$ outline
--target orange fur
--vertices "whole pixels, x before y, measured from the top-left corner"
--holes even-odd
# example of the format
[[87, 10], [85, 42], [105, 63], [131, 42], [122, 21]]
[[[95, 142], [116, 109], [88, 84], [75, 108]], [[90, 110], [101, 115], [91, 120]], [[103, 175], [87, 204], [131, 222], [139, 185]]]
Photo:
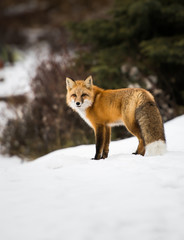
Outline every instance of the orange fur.
[[165, 142], [164, 130], [161, 116], [157, 107], [153, 96], [146, 90], [139, 88], [128, 88], [113, 90], [105, 90], [93, 85], [91, 76], [84, 80], [74, 81], [68, 78], [66, 79], [67, 85], [67, 104], [80, 114], [80, 115], [94, 130], [96, 138], [96, 154], [94, 159], [106, 158], [108, 156], [110, 137], [110, 125], [119, 125], [123, 124], [129, 131], [138, 138], [139, 144], [136, 152], [134, 153], [144, 155], [145, 153], [145, 146], [155, 141], [161, 140]]

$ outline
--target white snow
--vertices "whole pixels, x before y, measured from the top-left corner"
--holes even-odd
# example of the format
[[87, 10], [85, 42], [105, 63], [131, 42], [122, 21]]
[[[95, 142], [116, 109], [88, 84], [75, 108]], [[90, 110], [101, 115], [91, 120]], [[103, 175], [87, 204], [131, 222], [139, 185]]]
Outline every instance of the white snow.
[[[1, 69], [0, 70], [0, 78], [4, 79], [4, 81], [0, 82], [0, 97], [16, 95], [22, 94], [26, 94], [30, 97], [32, 97], [31, 89], [30, 85], [31, 81], [35, 76], [37, 68], [41, 62], [48, 59], [49, 55], [49, 46], [45, 43], [41, 43], [43, 44], [38, 44], [26, 51], [16, 50], [20, 59], [13, 65], [8, 65]], [[8, 119], [16, 117], [16, 114], [19, 114], [19, 111], [17, 110], [15, 115], [15, 109], [13, 110], [12, 108], [2, 101], [0, 101], [0, 136], [2, 133], [2, 131], [6, 124]]]
[[17, 157], [11, 158], [0, 157], [0, 239], [5, 240], [108, 240], [161, 240], [184, 240], [184, 234], [184, 121], [184, 115], [165, 124], [168, 151], [164, 156], [150, 157], [144, 157], [130, 154], [137, 148], [137, 141], [134, 137], [120, 141], [112, 142], [110, 146], [110, 155], [108, 159], [98, 161], [90, 160], [94, 155], [95, 145], [82, 146], [55, 151], [32, 162], [22, 163]]
[[24, 52], [19, 50], [17, 50], [18, 54], [20, 57], [19, 61], [15, 62], [15, 64], [6, 66], [2, 69], [0, 69], [0, 78], [4, 79], [4, 81], [0, 83], [0, 96], [6, 96], [13, 95], [22, 94], [30, 92], [30, 82], [35, 75], [36, 71], [36, 69], [40, 63], [44, 60], [48, 59], [49, 53], [49, 49], [47, 45], [45, 44], [41, 44]]

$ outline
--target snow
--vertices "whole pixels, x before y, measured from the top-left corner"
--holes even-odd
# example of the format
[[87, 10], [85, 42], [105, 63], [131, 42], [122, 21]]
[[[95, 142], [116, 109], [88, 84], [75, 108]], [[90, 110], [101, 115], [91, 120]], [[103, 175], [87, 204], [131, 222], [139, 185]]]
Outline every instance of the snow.
[[162, 239], [173, 240], [184, 240], [184, 234], [184, 131], [184, 115], [165, 124], [168, 153], [162, 156], [152, 157], [144, 157], [130, 154], [136, 149], [137, 140], [133, 138], [112, 142], [110, 146], [110, 155], [108, 159], [98, 161], [90, 160], [94, 155], [95, 145], [81, 146], [56, 151], [31, 162], [22, 162], [16, 157], [12, 158], [0, 157], [0, 239], [7, 240], [90, 240], [123, 240], [133, 240], [137, 239], [146, 240], [157, 240]]
[[0, 78], [4, 79], [4, 81], [0, 83], [0, 96], [6, 96], [22, 94], [30, 92], [30, 84], [31, 80], [35, 75], [37, 66], [44, 60], [48, 59], [49, 53], [49, 49], [47, 45], [42, 43], [41, 45], [38, 45], [24, 52], [19, 50], [17, 50], [18, 54], [20, 57], [19, 61], [15, 62], [15, 64], [13, 65], [8, 65], [2, 69], [0, 69]]
[[[31, 89], [30, 85], [31, 81], [35, 76], [37, 68], [41, 62], [48, 59], [49, 55], [49, 46], [45, 43], [41, 43], [43, 44], [38, 44], [25, 51], [16, 50], [20, 59], [13, 65], [8, 65], [1, 69], [0, 70], [0, 79], [4, 79], [4, 81], [0, 82], [0, 97], [16, 95], [23, 94], [27, 94], [27, 96], [32, 97]], [[6, 124], [8, 119], [17, 117], [16, 116], [19, 112], [14, 110], [4, 102], [0, 100], [0, 136], [2, 133], [2, 131]]]

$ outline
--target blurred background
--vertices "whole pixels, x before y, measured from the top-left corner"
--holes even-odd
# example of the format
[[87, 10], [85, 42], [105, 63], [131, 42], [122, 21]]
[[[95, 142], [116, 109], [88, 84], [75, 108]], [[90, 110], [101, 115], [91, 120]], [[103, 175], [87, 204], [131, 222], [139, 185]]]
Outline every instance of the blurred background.
[[[105, 88], [142, 87], [148, 90], [154, 95], [163, 118], [164, 122], [184, 113], [184, 0], [95, 0], [91, 1], [83, 0], [5, 0], [0, 2], [0, 150], [2, 154], [16, 155], [24, 159], [34, 159], [51, 151], [80, 144], [88, 144], [94, 142], [93, 132], [79, 116], [66, 106], [65, 99], [66, 92], [65, 83], [66, 76], [76, 79], [85, 79], [88, 75], [92, 75], [96, 85]], [[122, 139], [131, 135], [122, 127], [113, 130], [112, 139]]]

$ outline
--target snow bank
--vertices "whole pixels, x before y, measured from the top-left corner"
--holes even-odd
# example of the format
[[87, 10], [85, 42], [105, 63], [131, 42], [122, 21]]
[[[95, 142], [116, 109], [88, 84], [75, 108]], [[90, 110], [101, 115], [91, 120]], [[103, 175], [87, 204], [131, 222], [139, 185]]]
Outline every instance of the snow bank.
[[168, 151], [164, 156], [150, 157], [144, 157], [130, 154], [137, 148], [137, 140], [133, 138], [110, 143], [110, 155], [108, 159], [99, 161], [90, 161], [94, 154], [94, 145], [82, 146], [56, 151], [29, 163], [21, 163], [19, 159], [8, 159], [0, 158], [0, 188], [1, 192], [0, 205], [0, 239], [7, 240], [79, 240], [120, 240], [124, 239], [133, 240], [137, 239], [146, 240], [166, 239], [171, 240], [184, 240], [184, 234], [183, 224], [184, 219], [184, 115], [165, 124]]

